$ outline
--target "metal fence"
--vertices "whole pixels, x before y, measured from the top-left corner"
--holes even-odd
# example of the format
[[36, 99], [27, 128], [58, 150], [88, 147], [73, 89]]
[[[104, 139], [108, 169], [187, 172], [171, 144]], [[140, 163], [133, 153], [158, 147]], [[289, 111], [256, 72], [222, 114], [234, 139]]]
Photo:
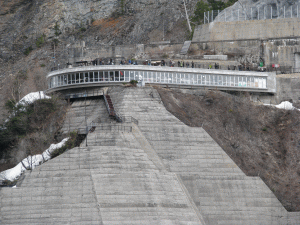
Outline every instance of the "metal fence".
[[86, 134], [94, 132], [97, 128], [97, 131], [112, 132], [132, 132], [132, 126], [128, 125], [116, 124], [101, 124], [97, 123], [99, 124], [90, 124], [92, 125], [85, 127], [87, 128], [80, 128], [77, 130], [78, 134]]
[[65, 97], [65, 99], [77, 98], [92, 97], [96, 96], [100, 96], [104, 95], [104, 91], [102, 90], [88, 90], [87, 92], [79, 93], [66, 94]]
[[293, 5], [288, 8], [284, 7], [273, 6], [271, 5], [265, 5], [267, 6], [258, 7], [254, 7], [243, 9], [232, 10], [227, 8], [226, 9], [221, 11], [219, 10], [213, 10], [205, 12], [204, 13], [204, 23], [219, 22], [239, 21], [252, 20], [264, 20], [268, 19], [291, 18], [299, 18], [299, 5]]
[[120, 117], [122, 121], [122, 123], [136, 123], [134, 124], [138, 125], [138, 120], [130, 116], [120, 116]]

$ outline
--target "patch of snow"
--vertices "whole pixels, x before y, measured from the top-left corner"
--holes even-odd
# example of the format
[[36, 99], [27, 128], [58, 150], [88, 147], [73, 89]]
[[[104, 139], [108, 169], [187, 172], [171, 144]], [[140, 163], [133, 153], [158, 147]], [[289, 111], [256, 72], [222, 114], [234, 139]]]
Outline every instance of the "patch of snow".
[[281, 109], [292, 110], [296, 109], [300, 111], [300, 110], [294, 107], [293, 104], [287, 101], [283, 101], [285, 102], [281, 102], [279, 105], [275, 105], [275, 107]]
[[28, 94], [21, 99], [17, 104], [30, 104], [36, 101], [36, 100], [43, 99], [49, 99], [50, 97], [46, 95], [45, 94], [43, 91], [38, 91], [40, 92], [33, 92]]
[[277, 105], [264, 104], [267, 105], [273, 106], [280, 109], [290, 110], [295, 110], [293, 109], [298, 110], [300, 111], [300, 109], [295, 108], [292, 103], [291, 103], [288, 101], [284, 101], [279, 104]]
[[51, 144], [50, 147], [41, 154], [32, 156], [28, 156], [28, 157], [24, 159], [17, 165], [14, 168], [6, 170], [0, 173], [0, 180], [8, 180], [12, 181], [18, 178], [25, 170], [29, 169], [33, 169], [38, 166], [47, 161], [51, 158], [51, 153], [55, 150], [62, 147], [66, 142], [69, 138], [65, 138], [59, 143], [55, 144]]

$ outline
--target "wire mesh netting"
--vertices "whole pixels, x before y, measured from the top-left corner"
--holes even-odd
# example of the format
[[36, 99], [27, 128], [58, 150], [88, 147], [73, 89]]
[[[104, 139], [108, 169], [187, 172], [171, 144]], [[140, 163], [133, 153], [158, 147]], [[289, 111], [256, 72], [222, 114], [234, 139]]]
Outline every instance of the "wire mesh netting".
[[291, 18], [299, 18], [299, 5], [293, 5], [288, 8], [286, 7], [280, 7], [277, 5], [267, 5], [259, 7], [242, 8], [235, 10], [228, 8], [222, 11], [218, 10], [213, 10], [204, 12], [204, 23], [219, 22], [241, 21], [250, 20], [264, 20], [268, 19]]

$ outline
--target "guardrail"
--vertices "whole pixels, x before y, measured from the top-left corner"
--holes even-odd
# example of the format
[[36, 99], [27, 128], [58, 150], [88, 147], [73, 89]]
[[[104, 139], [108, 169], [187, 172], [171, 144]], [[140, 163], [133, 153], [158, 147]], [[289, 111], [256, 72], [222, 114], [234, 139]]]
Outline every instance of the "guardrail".
[[118, 122], [122, 122], [122, 116], [120, 116], [120, 115], [114, 108], [114, 106], [111, 99], [109, 95], [103, 95], [104, 97], [105, 102], [107, 110], [108, 110], [109, 116], [114, 117]]
[[136, 124], [137, 126], [138, 124], [138, 120], [133, 117], [129, 116], [120, 116], [120, 117], [122, 121], [122, 123], [131, 123], [131, 122]]
[[[197, 61], [193, 62], [193, 59], [181, 60], [177, 62], [173, 61], [170, 62], [172, 63], [167, 62], [162, 66], [158, 67], [153, 65], [154, 69], [155, 67], [159, 68], [164, 67], [186, 68], [215, 69], [225, 70], [246, 71], [256, 71], [260, 72], [262, 71], [257, 62], [255, 65], [257, 66], [252, 66], [253, 63], [247, 63], [250, 65], [243, 65], [237, 62], [238, 65], [231, 64], [225, 65], [220, 65], [219, 63], [215, 63], [214, 60], [221, 60], [226, 61], [225, 58], [229, 56], [226, 55], [220, 57], [224, 57], [223, 58], [223, 59], [218, 59], [216, 58], [221, 56], [219, 56], [215, 55], [204, 55], [202, 60], [207, 60], [207, 62], [201, 62]], [[265, 67], [267, 72], [286, 73], [298, 73], [300, 72], [300, 68], [294, 68], [291, 66], [281, 66], [277, 68], [272, 67], [272, 65], [269, 65]], [[76, 66], [70, 67], [65, 66], [62, 66], [58, 67], [54, 67], [57, 69], [51, 69], [51, 72], [58, 70], [60, 70], [70, 68], [76, 68]], [[117, 65], [110, 65], [116, 67], [121, 65], [115, 64]], [[84, 65], [85, 66], [81, 66], [82, 68], [87, 67], [89, 67]], [[66, 83], [63, 85], [67, 85], [70, 83]], [[103, 65], [101, 66], [105, 66], [107, 65]], [[127, 64], [123, 64], [126, 65], [127, 67]]]
[[98, 131], [115, 132], [132, 132], [132, 126], [119, 124], [93, 124], [89, 126], [88, 126], [85, 128], [80, 128], [77, 130], [78, 134], [83, 134], [88, 135], [86, 134], [91, 133], [93, 132], [97, 129]]
[[65, 99], [73, 98], [77, 98], [90, 97], [104, 95], [104, 91], [102, 90], [96, 90], [98, 91], [92, 90], [94, 91], [90, 91], [82, 93], [77, 93], [67, 94], [65, 95]]

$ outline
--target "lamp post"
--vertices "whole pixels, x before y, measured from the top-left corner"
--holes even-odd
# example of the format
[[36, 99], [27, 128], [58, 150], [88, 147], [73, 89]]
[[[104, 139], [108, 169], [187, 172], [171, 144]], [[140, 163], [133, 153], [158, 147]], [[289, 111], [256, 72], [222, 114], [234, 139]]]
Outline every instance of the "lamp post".
[[87, 124], [86, 109], [86, 96], [87, 94], [85, 90], [85, 118], [86, 132], [86, 148], [88, 145], [88, 140], [87, 142], [88, 134], [88, 128]]

